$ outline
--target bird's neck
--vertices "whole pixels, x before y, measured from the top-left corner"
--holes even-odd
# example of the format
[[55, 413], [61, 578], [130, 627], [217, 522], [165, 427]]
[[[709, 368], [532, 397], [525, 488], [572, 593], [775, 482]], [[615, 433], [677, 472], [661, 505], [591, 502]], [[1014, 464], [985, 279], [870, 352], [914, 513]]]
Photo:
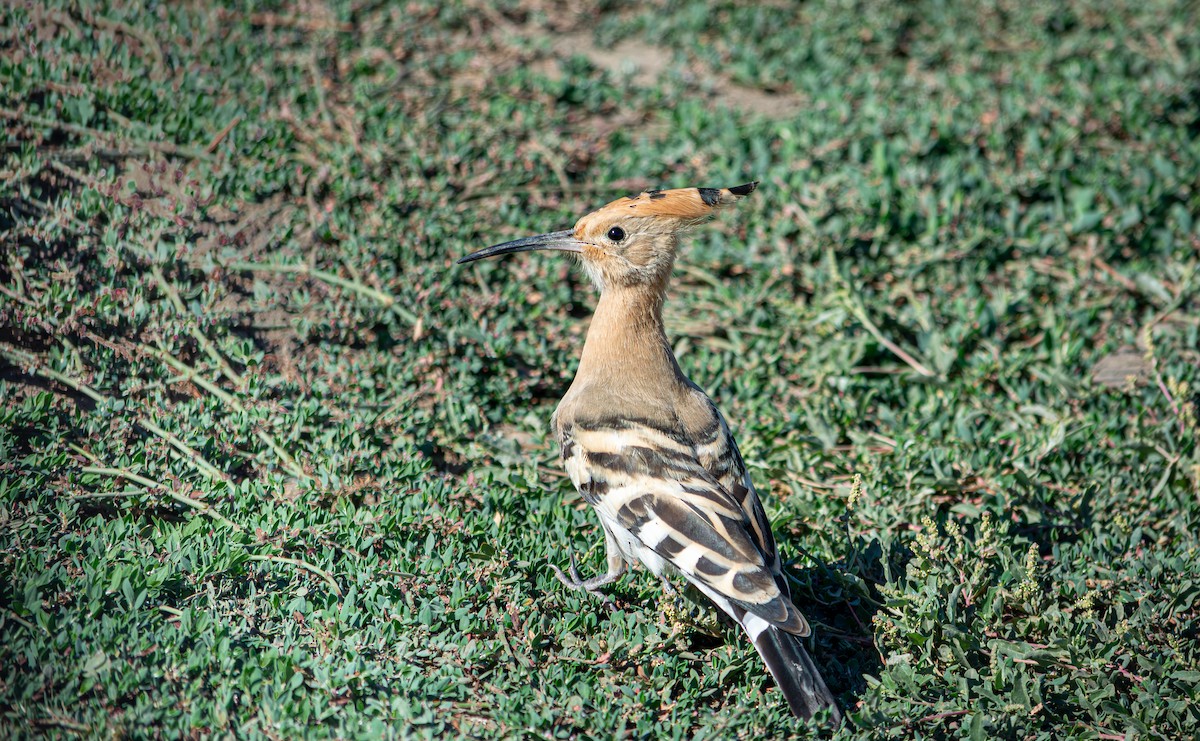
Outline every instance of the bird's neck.
[[577, 380], [599, 381], [606, 384], [656, 384], [686, 383], [667, 340], [662, 318], [663, 291], [647, 287], [610, 288], [602, 292], [588, 332], [577, 374]]

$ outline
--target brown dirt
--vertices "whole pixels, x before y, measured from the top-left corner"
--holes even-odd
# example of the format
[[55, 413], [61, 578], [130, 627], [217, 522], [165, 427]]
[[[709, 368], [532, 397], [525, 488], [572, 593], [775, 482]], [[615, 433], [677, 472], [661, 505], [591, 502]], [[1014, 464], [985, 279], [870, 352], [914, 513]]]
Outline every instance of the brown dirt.
[[721, 75], [715, 77], [707, 70], [701, 75], [678, 63], [673, 52], [668, 49], [636, 40], [626, 40], [609, 49], [597, 46], [590, 31], [578, 30], [558, 35], [553, 44], [554, 58], [541, 60], [536, 67], [538, 71], [553, 78], [561, 75], [556, 61], [578, 54], [585, 56], [594, 66], [614, 74], [632, 74], [631, 82], [638, 87], [649, 87], [657, 85], [662, 77], [675, 70], [684, 79], [706, 79], [710, 84], [708, 100], [712, 105], [722, 106], [734, 111], [774, 118], [785, 118], [798, 114], [803, 108], [804, 100], [800, 95], [775, 93], [738, 84]]

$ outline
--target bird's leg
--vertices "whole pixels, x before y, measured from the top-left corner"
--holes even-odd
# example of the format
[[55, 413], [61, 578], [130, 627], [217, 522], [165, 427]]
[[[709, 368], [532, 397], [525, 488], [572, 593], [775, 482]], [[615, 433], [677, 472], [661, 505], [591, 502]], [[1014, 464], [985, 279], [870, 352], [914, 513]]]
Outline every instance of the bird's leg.
[[578, 569], [574, 552], [570, 556], [569, 568], [567, 573], [554, 564], [549, 565], [561, 583], [572, 589], [583, 589], [602, 598], [607, 599], [600, 590], [600, 588], [616, 580], [623, 572], [623, 568], [616, 570], [611, 569], [605, 573], [589, 579], [584, 579]]
[[616, 543], [615, 539], [605, 529], [607, 570], [604, 574], [584, 580], [578, 569], [574, 553], [570, 554], [569, 576], [556, 565], [551, 562], [550, 567], [560, 582], [565, 586], [572, 589], [583, 589], [589, 593], [601, 599], [610, 610], [615, 610], [616, 606], [609, 597], [599, 589], [613, 582], [624, 573], [626, 565], [625, 559]]

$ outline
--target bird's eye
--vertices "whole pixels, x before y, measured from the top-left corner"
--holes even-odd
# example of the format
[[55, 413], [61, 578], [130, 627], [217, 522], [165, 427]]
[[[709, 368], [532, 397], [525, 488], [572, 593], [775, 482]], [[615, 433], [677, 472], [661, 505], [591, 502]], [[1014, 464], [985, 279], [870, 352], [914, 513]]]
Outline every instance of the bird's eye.
[[621, 242], [626, 236], [625, 232], [621, 227], [613, 226], [607, 233], [607, 237], [614, 242]]

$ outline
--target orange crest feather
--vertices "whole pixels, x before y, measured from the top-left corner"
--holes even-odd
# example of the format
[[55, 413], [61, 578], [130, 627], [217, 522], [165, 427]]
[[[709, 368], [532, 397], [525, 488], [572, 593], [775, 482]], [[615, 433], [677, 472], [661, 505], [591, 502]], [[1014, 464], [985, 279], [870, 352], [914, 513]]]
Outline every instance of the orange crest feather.
[[596, 214], [615, 215], [619, 213], [637, 216], [672, 218], [688, 221], [700, 220], [712, 216], [717, 208], [731, 204], [754, 191], [758, 183], [752, 182], [728, 188], [685, 188], [665, 190], [651, 190], [635, 195], [617, 199], [598, 210]]

